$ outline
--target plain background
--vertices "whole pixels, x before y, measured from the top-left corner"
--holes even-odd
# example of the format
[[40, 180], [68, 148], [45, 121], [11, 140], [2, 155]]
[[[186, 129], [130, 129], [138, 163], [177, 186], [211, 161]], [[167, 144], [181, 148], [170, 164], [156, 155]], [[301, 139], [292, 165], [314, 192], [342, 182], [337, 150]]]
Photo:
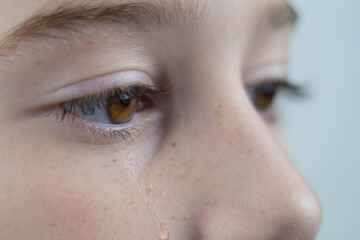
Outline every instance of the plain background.
[[290, 0], [299, 13], [300, 20], [296, 28], [292, 46], [290, 78], [295, 82], [305, 82], [309, 91], [309, 96], [306, 100], [286, 101], [281, 100], [280, 114], [286, 137], [296, 165], [316, 191], [323, 205], [323, 223], [317, 240], [359, 240], [360, 221], [360, 105], [360, 0]]

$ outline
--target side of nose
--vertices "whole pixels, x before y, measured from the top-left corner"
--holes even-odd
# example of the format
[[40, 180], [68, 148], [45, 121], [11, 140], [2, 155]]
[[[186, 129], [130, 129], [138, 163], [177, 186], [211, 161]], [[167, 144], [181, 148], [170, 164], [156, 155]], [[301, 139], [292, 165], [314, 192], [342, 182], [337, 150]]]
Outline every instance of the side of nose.
[[278, 239], [290, 240], [295, 239], [307, 240], [315, 238], [319, 228], [322, 214], [319, 201], [314, 192], [292, 164], [287, 155], [278, 144], [270, 129], [250, 107], [245, 111], [236, 111], [233, 106], [224, 104], [220, 109], [213, 109], [217, 116], [207, 118], [214, 119], [221, 117], [221, 121], [207, 121], [206, 129], [212, 129], [203, 134], [202, 140], [204, 147], [196, 158], [206, 160], [206, 166], [199, 170], [197, 174], [207, 173], [201, 177], [207, 182], [199, 198], [202, 202], [201, 207], [196, 217], [194, 239], [241, 239], [245, 240]]

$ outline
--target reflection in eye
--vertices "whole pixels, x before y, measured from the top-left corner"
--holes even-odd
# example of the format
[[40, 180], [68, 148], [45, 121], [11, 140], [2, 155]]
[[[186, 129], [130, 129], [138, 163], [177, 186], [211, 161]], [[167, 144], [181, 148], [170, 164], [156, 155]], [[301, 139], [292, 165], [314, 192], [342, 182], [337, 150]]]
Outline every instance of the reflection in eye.
[[251, 101], [255, 107], [259, 112], [263, 112], [269, 109], [272, 105], [275, 98], [280, 90], [290, 93], [297, 96], [302, 95], [302, 91], [301, 87], [294, 85], [289, 83], [283, 80], [274, 81], [270, 81], [264, 82], [254, 86], [250, 86], [246, 89], [249, 97]]
[[156, 89], [158, 88], [140, 84], [134, 84], [105, 92], [96, 94], [67, 102], [61, 105], [62, 109], [62, 119], [69, 115], [77, 117], [90, 122], [105, 124], [122, 124], [130, 121], [136, 112], [142, 111], [151, 106], [151, 102], [150, 97], [161, 94], [161, 90]]
[[137, 109], [138, 105], [138, 99], [134, 98], [135, 97], [128, 93], [127, 94], [122, 92], [120, 96], [112, 96], [107, 99], [107, 108], [109, 116], [112, 122], [118, 124], [124, 123], [130, 120], [133, 115]]

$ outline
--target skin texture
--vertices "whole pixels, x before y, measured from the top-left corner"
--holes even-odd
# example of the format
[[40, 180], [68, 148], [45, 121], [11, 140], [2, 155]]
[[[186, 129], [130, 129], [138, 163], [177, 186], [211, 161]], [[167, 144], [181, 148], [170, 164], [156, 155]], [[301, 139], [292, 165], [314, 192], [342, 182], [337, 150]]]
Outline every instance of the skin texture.
[[[290, 161], [274, 124], [255, 109], [246, 94], [245, 87], [265, 79], [248, 77], [268, 66], [287, 66], [287, 49], [292, 26], [284, 26], [270, 31], [264, 30], [263, 12], [273, 0], [198, 0], [204, 12], [195, 29], [192, 24], [174, 25], [140, 30], [133, 26], [84, 27], [85, 34], [74, 34], [60, 42], [50, 38], [34, 39], [16, 49], [16, 54], [6, 58], [2, 51], [0, 64], [0, 239], [200, 239], [248, 240], [277, 239], [315, 239], [321, 220], [321, 210], [318, 198]], [[57, 90], [109, 74], [133, 69], [147, 73], [153, 81], [166, 81], [172, 91], [149, 111], [137, 114], [133, 120], [148, 119], [145, 127], [140, 128], [132, 140], [91, 135], [79, 126], [68, 122], [60, 122], [47, 110], [59, 106], [62, 102], [51, 95]], [[29, 17], [65, 3], [57, 0], [49, 7], [50, 0], [1, 0], [0, 5], [0, 36], [2, 40], [15, 27]], [[192, 5], [187, 1], [178, 1], [184, 9]], [[75, 94], [65, 101], [82, 97]], [[97, 3], [120, 3], [106, 0]], [[88, 1], [78, 0], [71, 2], [84, 3]]]

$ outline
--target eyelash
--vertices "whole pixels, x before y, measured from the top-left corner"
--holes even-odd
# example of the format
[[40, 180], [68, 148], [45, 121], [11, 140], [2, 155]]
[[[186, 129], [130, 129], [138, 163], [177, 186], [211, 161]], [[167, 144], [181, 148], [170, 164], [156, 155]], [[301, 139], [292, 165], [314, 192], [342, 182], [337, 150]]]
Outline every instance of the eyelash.
[[[266, 112], [270, 111], [272, 107], [274, 99], [281, 93], [287, 93], [291, 96], [300, 97], [304, 97], [304, 87], [291, 83], [286, 80], [278, 80], [266, 80], [259, 84], [252, 86], [247, 87], [247, 91], [248, 95], [254, 106], [261, 115], [266, 115]], [[275, 120], [275, 116], [271, 116], [269, 117], [263, 117], [267, 120]], [[263, 99], [260, 98], [263, 97]]]
[[155, 102], [169, 91], [165, 87], [144, 85], [144, 84], [137, 83], [124, 86], [114, 89], [80, 98], [62, 103], [58, 108], [57, 117], [61, 122], [68, 121], [73, 122], [75, 128], [79, 127], [79, 126], [88, 131], [95, 137], [103, 136], [105, 139], [109, 138], [113, 139], [113, 138], [117, 139], [119, 137], [124, 140], [131, 139], [135, 136], [139, 135], [141, 131], [138, 129], [147, 126], [147, 120], [139, 121], [139, 123], [134, 126], [127, 127], [122, 125], [127, 125], [126, 123], [122, 124], [116, 124], [122, 128], [113, 128], [113, 126], [108, 125], [105, 127], [87, 120], [83, 119], [76, 115], [76, 109], [80, 110], [85, 115], [91, 115], [95, 113], [96, 108], [100, 109], [108, 107], [107, 106], [109, 99], [118, 97], [125, 93], [130, 95], [132, 99], [135, 99], [143, 104], [141, 108], [134, 111], [137, 112], [142, 111], [152, 107]]
[[[163, 96], [169, 92], [168, 88], [163, 88], [136, 83], [99, 93], [80, 98], [62, 103], [58, 108], [57, 117], [62, 122], [66, 120], [76, 124], [73, 127], [78, 128], [79, 126], [88, 131], [93, 135], [93, 138], [97, 138], [101, 135], [105, 139], [116, 139], [119, 137], [124, 140], [130, 139], [141, 134], [140, 128], [147, 126], [147, 120], [141, 121], [134, 126], [122, 126], [122, 128], [115, 129], [109, 126], [105, 127], [84, 119], [83, 119], [75, 114], [77, 108], [85, 115], [89, 115], [94, 114], [96, 108], [106, 108], [108, 99], [117, 97], [124, 93], [130, 94], [135, 99], [145, 102], [145, 106], [139, 110], [135, 110], [135, 112], [142, 111], [152, 107], [152, 105]], [[284, 80], [268, 80], [261, 83], [246, 88], [250, 99], [257, 110], [261, 114], [269, 110], [270, 110], [273, 100], [279, 93], [280, 90], [293, 96], [303, 96], [303, 88], [294, 84], [292, 84]], [[255, 93], [267, 89], [273, 92], [270, 102], [266, 108], [260, 109], [254, 100]], [[276, 116], [272, 116], [270, 120], [274, 119]], [[128, 125], [124, 123], [118, 125]]]

